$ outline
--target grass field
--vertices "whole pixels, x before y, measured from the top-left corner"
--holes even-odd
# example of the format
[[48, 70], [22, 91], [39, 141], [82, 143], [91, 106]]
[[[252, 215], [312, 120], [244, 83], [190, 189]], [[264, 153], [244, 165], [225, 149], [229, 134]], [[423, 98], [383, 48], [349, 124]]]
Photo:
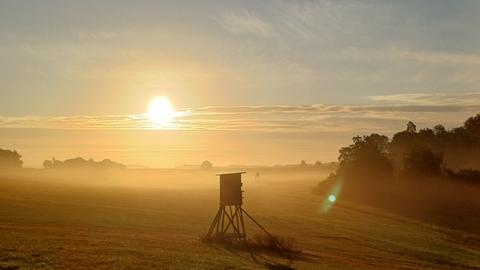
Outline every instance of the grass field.
[[[373, 208], [345, 201], [340, 197], [328, 213], [321, 213], [325, 198], [312, 194], [311, 190], [327, 172], [316, 172], [305, 175], [264, 173], [258, 180], [248, 174], [244, 182], [245, 198], [245, 209], [274, 234], [284, 237], [293, 237], [303, 254], [289, 259], [270, 253], [255, 253], [202, 243], [199, 239], [206, 231], [216, 211], [218, 202], [216, 173], [189, 171], [173, 177], [171, 172], [152, 172], [150, 178], [139, 181], [134, 180], [136, 172], [129, 172], [128, 178], [133, 178], [129, 184], [123, 179], [116, 184], [114, 175], [96, 185], [93, 181], [66, 181], [42, 179], [35, 179], [35, 171], [24, 177], [3, 177], [0, 181], [0, 269], [259, 269], [480, 269], [480, 239], [478, 235], [452, 230], [418, 222]], [[253, 235], [259, 232], [251, 225], [248, 231]]]

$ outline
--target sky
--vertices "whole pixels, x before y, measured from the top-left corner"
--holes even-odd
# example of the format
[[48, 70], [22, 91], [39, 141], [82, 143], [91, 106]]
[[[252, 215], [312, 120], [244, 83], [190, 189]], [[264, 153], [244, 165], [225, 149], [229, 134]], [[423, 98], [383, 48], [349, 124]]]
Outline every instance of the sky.
[[[127, 164], [155, 167], [171, 167], [211, 160], [214, 165], [241, 164], [278, 164], [336, 160], [339, 147], [346, 145], [356, 134], [383, 133], [389, 135], [404, 128], [408, 121], [414, 121], [420, 129], [441, 123], [450, 128], [461, 125], [463, 120], [480, 112], [480, 16], [480, 1], [470, 0], [377, 1], [369, 0], [273, 1], [88, 1], [16, 1], [0, 0], [0, 148], [19, 150], [27, 166], [40, 167], [43, 160], [53, 158], [62, 159], [80, 156], [98, 159], [111, 158]], [[167, 96], [179, 113], [168, 127], [153, 129], [146, 114], [148, 102], [156, 96]]]

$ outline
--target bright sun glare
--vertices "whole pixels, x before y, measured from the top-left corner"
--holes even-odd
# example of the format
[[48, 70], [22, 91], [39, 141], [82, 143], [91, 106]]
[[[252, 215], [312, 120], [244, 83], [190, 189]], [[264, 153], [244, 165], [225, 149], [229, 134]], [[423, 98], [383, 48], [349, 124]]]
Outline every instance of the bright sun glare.
[[164, 126], [170, 123], [174, 116], [174, 109], [172, 104], [168, 98], [163, 96], [158, 96], [151, 100], [148, 106], [148, 116], [153, 125], [159, 126], [158, 125]]

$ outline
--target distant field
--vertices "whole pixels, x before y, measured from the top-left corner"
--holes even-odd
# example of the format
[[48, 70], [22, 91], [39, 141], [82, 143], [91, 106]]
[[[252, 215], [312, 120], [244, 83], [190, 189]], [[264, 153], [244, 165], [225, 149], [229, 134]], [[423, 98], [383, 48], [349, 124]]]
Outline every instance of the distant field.
[[[264, 172], [256, 179], [252, 173], [247, 174], [244, 182], [245, 198], [245, 209], [274, 234], [286, 237], [293, 237], [304, 254], [291, 260], [271, 254], [245, 252], [202, 243], [198, 240], [206, 231], [216, 211], [218, 201], [216, 172], [185, 172], [161, 171], [145, 173], [130, 171], [124, 175], [92, 176], [85, 176], [63, 181], [34, 172], [22, 177], [7, 176], [0, 179], [0, 269], [167, 269], [480, 269], [480, 236], [433, 226], [414, 221], [379, 210], [339, 199], [329, 212], [321, 213], [326, 199], [312, 194], [310, 189], [329, 172], [325, 171], [312, 171], [302, 174], [291, 172], [278, 173]], [[258, 232], [252, 226], [249, 231], [253, 234]]]

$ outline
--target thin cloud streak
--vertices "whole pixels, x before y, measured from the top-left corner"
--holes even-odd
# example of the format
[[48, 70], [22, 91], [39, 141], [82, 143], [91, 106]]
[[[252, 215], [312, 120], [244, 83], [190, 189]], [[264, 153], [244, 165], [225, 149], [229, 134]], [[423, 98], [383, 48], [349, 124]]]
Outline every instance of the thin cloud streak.
[[463, 108], [466, 110], [478, 110], [478, 104], [480, 104], [480, 92], [473, 92], [469, 93], [432, 93], [434, 94], [420, 93], [400, 94], [394, 95], [372, 96], [370, 98], [375, 101], [388, 103], [413, 104], [421, 106], [448, 106], [452, 107]]
[[[328, 105], [317, 104], [319, 105], [299, 106], [287, 106], [283, 105], [273, 106], [245, 106], [223, 107], [207, 107], [196, 111], [191, 115], [196, 116], [202, 115], [205, 116], [232, 115], [241, 114], [310, 114], [333, 113], [371, 113], [394, 112], [467, 112], [480, 110], [480, 105], [460, 105], [448, 104], [444, 105], [438, 104], [429, 104], [423, 105], [419, 104], [405, 105]], [[395, 97], [390, 98], [389, 96], [376, 96], [373, 100], [396, 101]]]
[[[414, 93], [399, 95], [375, 96], [369, 97], [372, 101], [384, 104], [374, 105], [327, 105], [321, 104], [297, 106], [287, 105], [241, 106], [229, 106], [207, 107], [179, 112], [169, 125], [158, 127], [151, 123], [147, 114], [83, 116], [33, 117], [0, 117], [0, 128], [64, 129], [131, 129], [200, 130], [291, 132], [338, 132], [351, 131], [356, 132], [372, 130], [383, 131], [388, 131], [403, 125], [407, 120], [419, 121], [429, 125], [428, 118], [432, 121], [443, 119], [453, 122], [461, 115], [460, 119], [480, 112], [480, 93], [467, 93], [449, 94], [441, 93], [433, 94]], [[418, 113], [422, 113], [421, 119]]]
[[274, 33], [271, 26], [265, 21], [258, 17], [252, 12], [248, 10], [244, 9], [239, 12], [229, 11], [223, 11], [217, 12], [216, 16], [212, 16], [213, 20], [219, 24], [223, 28], [227, 31], [233, 34], [252, 34], [257, 36], [266, 37], [272, 37]]

